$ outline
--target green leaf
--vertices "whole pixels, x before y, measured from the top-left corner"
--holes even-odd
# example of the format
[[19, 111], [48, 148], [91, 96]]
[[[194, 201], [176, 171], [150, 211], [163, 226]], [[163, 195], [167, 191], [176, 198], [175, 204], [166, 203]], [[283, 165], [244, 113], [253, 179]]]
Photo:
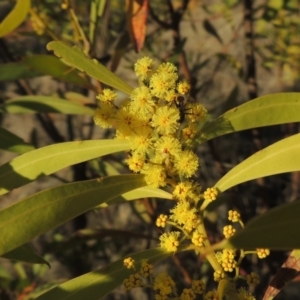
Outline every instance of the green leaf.
[[1, 110], [8, 113], [55, 113], [89, 115], [93, 115], [95, 111], [91, 108], [83, 106], [77, 103], [71, 102], [65, 99], [43, 96], [23, 96], [21, 97], [17, 97], [11, 100], [7, 101], [2, 105], [0, 107]]
[[34, 149], [34, 147], [33, 146], [29, 144], [24, 142], [24, 140], [2, 127], [0, 127], [0, 141], [1, 139], [0, 148], [3, 150], [14, 152], [20, 154], [21, 154], [25, 153]]
[[[36, 300], [51, 300], [55, 299], [64, 300], [80, 300], [84, 299], [95, 300], [99, 300], [113, 290], [122, 284], [124, 280], [134, 273], [134, 271], [126, 269], [123, 264], [123, 259], [121, 259], [99, 270], [82, 275], [66, 282], [39, 296]], [[172, 253], [169, 253], [160, 248], [145, 250], [135, 254], [129, 255], [136, 261], [136, 269], [139, 270], [143, 259], [147, 259], [149, 263], [153, 264], [157, 261], [172, 255]]]
[[89, 81], [76, 70], [71, 67], [66, 65], [59, 59], [53, 56], [47, 55], [34, 55], [26, 57], [22, 60], [22, 63], [30, 67], [34, 70], [39, 72], [43, 74], [49, 75], [60, 80], [71, 83], [91, 89], [95, 89], [94, 86], [89, 83]]
[[18, 0], [14, 8], [13, 9], [0, 24], [0, 37], [2, 37], [6, 35], [12, 31], [20, 25], [25, 19], [30, 9], [31, 5], [31, 1], [29, 0]]
[[[109, 205], [119, 203], [124, 203], [125, 201], [129, 201], [146, 198], [159, 198], [171, 200], [173, 199], [173, 195], [163, 190], [162, 190], [148, 186], [147, 186], [134, 190], [133, 190], [115, 198], [109, 202]], [[108, 206], [108, 204], [107, 203], [103, 203], [96, 208], [103, 208]]]
[[88, 58], [81, 49], [76, 46], [71, 47], [62, 42], [54, 41], [47, 44], [48, 51], [53, 50], [55, 55], [62, 58], [67, 64], [78, 69], [83, 72], [85, 72], [90, 76], [104, 83], [105, 84], [121, 91], [128, 95], [132, 92], [133, 88], [125, 82], [115, 75], [96, 60]]
[[219, 191], [223, 192], [231, 187], [244, 182], [258, 178], [282, 173], [298, 171], [300, 170], [300, 133], [292, 136], [275, 143], [268, 147], [259, 151], [242, 162], [232, 169], [215, 184], [215, 186]]
[[255, 218], [248, 223], [244, 229], [238, 232], [228, 240], [221, 242], [219, 246], [223, 248], [230, 246], [240, 249], [248, 249], [265, 248], [281, 250], [292, 249], [299, 249], [300, 247], [299, 229], [300, 225], [300, 220], [299, 216], [300, 212], [300, 201], [296, 201], [296, 202], [285, 204], [271, 210], [258, 217]]
[[0, 230], [1, 234], [0, 247], [0, 255], [8, 252], [28, 242], [37, 236], [50, 230], [104, 202], [108, 202], [119, 195], [129, 191], [146, 185], [143, 175], [119, 175], [79, 182], [71, 183], [45, 190], [20, 201], [0, 211]]
[[5, 253], [2, 257], [7, 259], [20, 261], [33, 264], [45, 264], [49, 266], [50, 268], [50, 264], [39, 255], [27, 244], [25, 244], [9, 252]]
[[130, 147], [128, 142], [119, 140], [87, 140], [85, 141], [66, 142], [48, 146], [31, 151], [13, 159], [0, 167], [0, 195], [4, 194], [13, 189], [24, 185], [44, 176], [51, 174], [66, 167], [101, 156], [117, 152], [128, 150]]
[[201, 135], [198, 142], [203, 142], [209, 140], [218, 136], [238, 131], [254, 128], [279, 124], [296, 122], [300, 122], [300, 93], [278, 93], [264, 96], [255, 99], [230, 110], [221, 116], [211, 122], [208, 123], [203, 126]]
[[33, 69], [27, 65], [26, 65], [21, 62], [17, 62], [15, 63], [10, 63], [0, 64], [0, 71], [1, 69], [0, 76], [0, 81], [13, 81], [21, 79], [29, 79], [35, 77], [43, 75], [35, 70], [31, 70]]

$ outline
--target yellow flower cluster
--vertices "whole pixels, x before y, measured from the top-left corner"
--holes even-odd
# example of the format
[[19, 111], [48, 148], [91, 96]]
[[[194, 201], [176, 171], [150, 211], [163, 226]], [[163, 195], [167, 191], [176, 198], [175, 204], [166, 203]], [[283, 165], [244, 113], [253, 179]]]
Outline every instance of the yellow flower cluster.
[[167, 299], [167, 295], [171, 294], [173, 291], [174, 286], [175, 288], [175, 284], [173, 280], [168, 274], [164, 273], [159, 273], [158, 276], [155, 277], [153, 287], [154, 291], [156, 292], [155, 299]]
[[129, 291], [136, 287], [141, 287], [143, 284], [143, 282], [139, 274], [137, 273], [129, 275], [129, 278], [125, 279], [123, 284], [126, 291]]
[[161, 214], [161, 216], [160, 214], [156, 221], [156, 226], [158, 227], [162, 227], [163, 229], [166, 225], [167, 219], [168, 221], [168, 216], [166, 215]]
[[205, 192], [204, 193], [204, 199], [207, 201], [212, 201], [216, 200], [218, 193], [217, 189], [213, 187], [214, 188], [207, 188]]
[[234, 222], [239, 222], [241, 218], [241, 217], [239, 213], [239, 212], [233, 210], [229, 210], [228, 215], [228, 220]]
[[[133, 90], [128, 100], [119, 105], [114, 104], [117, 97], [116, 93], [106, 88], [97, 96], [98, 102], [98, 107], [95, 112], [94, 119], [95, 123], [103, 128], [116, 128], [116, 138], [128, 140], [131, 145], [131, 151], [126, 163], [133, 172], [145, 174], [145, 179], [148, 185], [155, 187], [162, 187], [166, 185], [169, 178], [178, 182], [188, 182], [187, 180], [197, 173], [199, 162], [197, 155], [190, 148], [191, 141], [203, 125], [208, 111], [200, 104], [188, 101], [190, 86], [188, 82], [178, 80], [177, 68], [172, 63], [162, 63], [155, 70], [153, 60], [147, 56], [136, 61], [134, 68], [141, 85]], [[177, 190], [175, 197], [182, 199], [186, 194], [179, 194]], [[191, 197], [196, 198], [195, 192], [189, 191]]]
[[220, 258], [220, 262], [222, 267], [225, 272], [231, 272], [237, 267], [237, 263], [235, 260], [235, 250], [224, 249]]
[[[123, 283], [125, 291], [129, 291], [137, 287], [143, 287], [144, 285], [144, 280], [148, 277], [153, 273], [153, 266], [146, 261], [148, 260], [144, 260], [141, 262], [141, 266], [140, 271], [130, 275], [129, 278], [125, 279]], [[123, 262], [125, 267], [128, 269], [136, 268], [134, 266], [135, 262], [133, 258], [129, 257], [125, 258]]]
[[223, 231], [223, 233], [226, 239], [228, 239], [234, 235], [236, 231], [235, 227], [234, 229], [232, 225], [226, 225], [228, 226], [224, 226]]
[[125, 258], [123, 262], [124, 266], [128, 269], [134, 268], [135, 266], [135, 262], [133, 258], [129, 257], [127, 258]]
[[172, 252], [176, 252], [177, 249], [180, 243], [179, 241], [180, 233], [181, 232], [175, 231], [170, 231], [172, 232], [168, 232], [161, 235], [159, 239], [160, 239], [161, 243], [160, 242], [161, 247], [166, 249], [167, 251]]
[[266, 257], [270, 254], [270, 250], [268, 249], [263, 248], [260, 248], [256, 249], [258, 257], [261, 259], [265, 258]]
[[225, 273], [223, 271], [217, 270], [219, 271], [215, 271], [214, 274], [214, 281], [217, 281], [218, 282], [225, 278]]
[[258, 275], [254, 272], [250, 272], [252, 273], [248, 274], [246, 278], [247, 278], [247, 283], [249, 286], [253, 285], [251, 286], [255, 286], [259, 284], [260, 282]]
[[196, 299], [196, 295], [194, 291], [190, 288], [185, 288], [180, 296], [180, 300], [192, 300]]

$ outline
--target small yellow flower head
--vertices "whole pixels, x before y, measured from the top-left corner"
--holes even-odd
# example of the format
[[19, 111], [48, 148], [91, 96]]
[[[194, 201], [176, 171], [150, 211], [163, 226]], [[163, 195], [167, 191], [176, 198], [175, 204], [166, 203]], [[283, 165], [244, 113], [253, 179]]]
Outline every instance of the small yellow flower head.
[[99, 101], [109, 103], [115, 100], [116, 100], [117, 96], [117, 94], [116, 92], [111, 90], [112, 89], [104, 88], [102, 92], [96, 96], [96, 100], [97, 98]]
[[256, 298], [252, 295], [250, 291], [246, 290], [243, 286], [242, 288], [239, 288], [238, 291], [239, 300], [255, 300]]
[[160, 214], [156, 221], [156, 226], [158, 227], [162, 227], [163, 229], [166, 225], [167, 219], [168, 221], [168, 216], [166, 215], [161, 214], [161, 216]]
[[198, 226], [201, 222], [196, 208], [191, 208], [189, 203], [185, 201], [180, 201], [171, 211], [172, 215], [171, 215], [170, 219], [174, 220], [176, 223], [183, 226], [183, 228], [189, 232], [198, 227]]
[[173, 137], [169, 136], [164, 136], [160, 138], [155, 144], [156, 153], [164, 158], [167, 158], [169, 154], [173, 155], [177, 155], [181, 150], [181, 144], [179, 140]]
[[94, 113], [94, 121], [97, 126], [104, 128], [110, 128], [114, 125], [116, 121], [115, 118], [116, 110], [113, 105], [112, 105], [109, 103], [102, 103], [100, 108], [97, 108]]
[[251, 286], [255, 286], [259, 284], [260, 282], [258, 275], [254, 272], [251, 272], [251, 273], [247, 275], [247, 283], [249, 286], [253, 285]]
[[265, 258], [266, 257], [270, 254], [270, 250], [269, 249], [259, 248], [260, 249], [256, 249], [258, 257], [261, 259]]
[[208, 300], [216, 300], [218, 299], [217, 294], [217, 292], [215, 291], [210, 291], [205, 294], [205, 298], [203, 299]]
[[161, 63], [158, 67], [156, 72], [158, 73], [162, 73], [177, 74], [177, 67], [173, 64], [169, 62], [164, 62], [166, 63]]
[[206, 237], [201, 233], [197, 230], [196, 229], [193, 233], [192, 238], [192, 242], [195, 246], [200, 247], [204, 247], [205, 245]]
[[152, 132], [151, 128], [147, 127], [140, 127], [135, 130], [135, 132], [131, 132], [129, 139], [131, 146], [131, 150], [133, 150], [140, 153], [141, 154], [145, 155], [149, 150], [153, 148], [152, 143], [153, 145], [153, 140], [152, 135], [151, 137]]
[[214, 281], [218, 282], [225, 278], [225, 273], [223, 271], [217, 270], [219, 271], [215, 271], [214, 274]]
[[167, 295], [155, 294], [155, 300], [167, 300], [168, 298], [168, 296]]
[[205, 192], [204, 193], [204, 199], [207, 201], [212, 201], [216, 200], [218, 193], [217, 189], [213, 187], [214, 188], [207, 188]]
[[190, 85], [187, 81], [182, 81], [178, 83], [177, 86], [177, 90], [179, 94], [183, 95], [187, 94], [190, 90], [191, 86]]
[[224, 226], [223, 229], [223, 233], [226, 239], [228, 239], [234, 235], [236, 231], [235, 227], [234, 229], [232, 225], [226, 225], [228, 226]]
[[155, 128], [156, 128], [157, 132], [163, 135], [170, 135], [174, 133], [175, 133], [179, 126], [178, 120], [180, 119], [180, 115], [178, 109], [174, 107], [172, 107], [165, 106], [157, 109], [156, 113], [153, 115], [151, 125]]
[[175, 90], [172, 89], [172, 90], [167, 91], [165, 94], [164, 101], [165, 99], [168, 103], [172, 103], [176, 101], [178, 96], [178, 95]]
[[192, 122], [198, 122], [196, 123], [202, 122], [204, 121], [207, 115], [207, 111], [204, 106], [198, 103], [190, 103], [187, 108], [189, 112], [187, 115], [187, 118]]
[[164, 167], [159, 165], [145, 164], [144, 167], [141, 172], [143, 174], [145, 174], [145, 180], [147, 184], [155, 188], [162, 187], [166, 185], [166, 173]]
[[237, 265], [236, 261], [234, 260], [235, 254], [235, 250], [228, 249], [224, 249], [222, 252], [221, 263], [222, 266], [224, 271], [227, 272], [232, 272], [235, 268]]
[[180, 241], [179, 243], [180, 232], [176, 231], [170, 231], [172, 232], [168, 232], [161, 235], [159, 239], [161, 240], [160, 246], [170, 252], [176, 252], [178, 245], [179, 247]]
[[150, 72], [151, 72], [153, 65], [153, 61], [151, 58], [147, 57], [143, 57], [143, 58], [137, 60], [137, 61], [134, 66], [134, 68], [137, 78], [138, 76], [141, 80], [145, 80]]
[[175, 73], [159, 72], [161, 73], [156, 72], [158, 73], [153, 74], [150, 79], [150, 84], [149, 84], [152, 95], [160, 99], [162, 99], [167, 95], [169, 91], [174, 90], [175, 90], [176, 82], [178, 75]]
[[153, 266], [146, 261], [148, 260], [143, 260], [141, 266], [140, 272], [141, 276], [143, 276], [145, 278], [149, 277], [153, 272]]
[[136, 173], [141, 171], [145, 162], [145, 156], [138, 152], [134, 152], [133, 155], [126, 159], [125, 161], [129, 167], [129, 169]]
[[176, 185], [174, 191], [173, 189], [173, 194], [174, 198], [179, 200], [182, 201], [189, 199], [191, 199], [195, 201], [199, 200], [199, 195], [201, 191], [201, 186], [200, 188], [199, 184], [189, 181], [184, 181], [186, 182], [181, 182]]
[[234, 222], [238, 222], [240, 221], [240, 217], [241, 217], [239, 213], [239, 212], [232, 210], [231, 209], [228, 213], [228, 220]]
[[187, 289], [189, 288], [185, 288], [180, 296], [180, 300], [192, 300], [196, 299], [196, 296], [194, 291], [191, 288]]
[[154, 111], [155, 102], [153, 101], [152, 96], [148, 87], [144, 86], [140, 86], [142, 87], [135, 88], [132, 92], [130, 96], [131, 100], [132, 100], [131, 105], [134, 111], [137, 111], [142, 114], [148, 115], [153, 113]]
[[193, 291], [197, 294], [202, 294], [204, 290], [204, 282], [201, 280], [194, 280], [192, 281], [192, 285], [191, 287]]
[[173, 289], [175, 286], [175, 284], [173, 280], [168, 274], [164, 273], [161, 273], [156, 276], [154, 280], [153, 289], [158, 292], [159, 292], [160, 295], [167, 295], [172, 293]]
[[175, 161], [175, 165], [174, 165], [179, 174], [184, 177], [189, 178], [193, 176], [197, 170], [199, 166], [199, 160], [196, 154], [193, 152], [189, 150], [185, 150], [180, 153], [180, 154], [176, 156]]
[[186, 140], [192, 140], [195, 136], [198, 130], [197, 125], [196, 123], [191, 123], [187, 126], [189, 127], [183, 128], [182, 133], [182, 137]]
[[127, 258], [125, 258], [123, 262], [125, 267], [128, 269], [131, 269], [135, 267], [135, 260], [133, 258], [129, 257]]
[[139, 274], [137, 273], [133, 274], [131, 274], [128, 279], [125, 279], [123, 284], [124, 286], [125, 291], [129, 291], [136, 287], [142, 287], [143, 283], [141, 278]]

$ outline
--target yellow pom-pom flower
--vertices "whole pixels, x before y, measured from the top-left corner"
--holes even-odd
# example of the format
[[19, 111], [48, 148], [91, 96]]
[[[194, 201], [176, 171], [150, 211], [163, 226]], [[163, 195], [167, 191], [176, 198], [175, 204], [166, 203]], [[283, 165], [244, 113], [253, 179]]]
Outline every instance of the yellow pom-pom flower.
[[168, 232], [161, 235], [159, 239], [160, 239], [160, 246], [170, 252], [176, 252], [177, 249], [180, 243], [179, 241], [180, 233], [181, 232], [175, 231], [170, 231], [172, 232]]

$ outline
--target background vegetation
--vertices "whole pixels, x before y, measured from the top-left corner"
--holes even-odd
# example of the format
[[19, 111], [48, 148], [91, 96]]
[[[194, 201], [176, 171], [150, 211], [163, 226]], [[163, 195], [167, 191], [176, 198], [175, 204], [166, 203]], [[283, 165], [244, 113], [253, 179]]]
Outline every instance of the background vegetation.
[[[101, 0], [84, 1], [34, 0], [26, 20], [16, 29], [0, 38], [0, 80], [1, 122], [3, 127], [24, 140], [15, 148], [3, 146], [0, 155], [1, 165], [18, 154], [25, 153], [32, 147], [36, 148], [61, 142], [113, 137], [113, 131], [95, 128], [92, 118], [96, 95], [103, 87], [95, 80], [89, 81], [78, 72], [59, 62], [46, 50], [46, 44], [54, 40], [61, 40], [80, 47], [130, 84], [136, 86], [133, 65], [137, 58], [147, 55], [159, 61], [171, 61], [178, 67], [181, 76], [192, 84], [192, 97], [207, 107], [212, 118], [244, 102], [269, 93], [299, 90], [300, 68], [300, 5], [298, 0], [206, 0], [175, 0], [163, 1], [149, 0], [149, 8], [137, 17], [130, 9], [133, 1]], [[4, 300], [11, 299], [26, 300], [33, 299], [38, 293], [66, 280], [106, 265], [130, 253], [156, 246], [160, 232], [154, 229], [152, 225], [157, 216], [170, 208], [172, 204], [149, 198], [129, 203], [125, 203], [86, 213], [34, 240], [34, 246], [45, 260], [51, 263], [51, 270], [45, 265], [31, 265], [0, 258], [0, 298]], [[282, 175], [258, 179], [235, 187], [222, 196], [216, 210], [212, 210], [207, 219], [209, 232], [215, 241], [222, 239], [218, 234], [226, 219], [227, 207], [234, 208], [240, 211], [245, 222], [277, 205], [299, 199], [299, 171]], [[255, 152], [283, 138], [299, 132], [299, 122], [246, 131], [218, 138], [200, 146], [197, 150], [201, 158], [200, 184], [204, 187], [211, 186], [234, 166]], [[0, 204], [1, 208], [38, 191], [64, 183], [84, 180], [127, 172], [123, 162], [125, 155], [116, 154], [78, 164], [19, 188], [2, 197]], [[204, 278], [211, 276], [211, 271], [207, 264], [188, 253], [182, 253], [162, 262], [159, 268], [166, 268], [184, 286], [201, 270]], [[271, 278], [285, 261], [287, 254], [283, 252], [274, 252], [264, 261], [247, 260], [243, 266], [245, 272], [255, 269], [262, 275], [262, 281], [256, 292], [258, 299], [262, 296]], [[87, 110], [78, 110], [71, 108], [55, 107], [56, 111], [45, 106], [33, 105], [34, 101], [53, 101], [53, 97], [67, 99], [72, 103], [81, 103]], [[126, 294], [120, 289], [106, 299], [140, 299], [149, 297], [141, 291]], [[5, 18], [14, 5], [16, 1], [0, 1], [0, 20]], [[1, 133], [3, 141], [7, 133]]]

